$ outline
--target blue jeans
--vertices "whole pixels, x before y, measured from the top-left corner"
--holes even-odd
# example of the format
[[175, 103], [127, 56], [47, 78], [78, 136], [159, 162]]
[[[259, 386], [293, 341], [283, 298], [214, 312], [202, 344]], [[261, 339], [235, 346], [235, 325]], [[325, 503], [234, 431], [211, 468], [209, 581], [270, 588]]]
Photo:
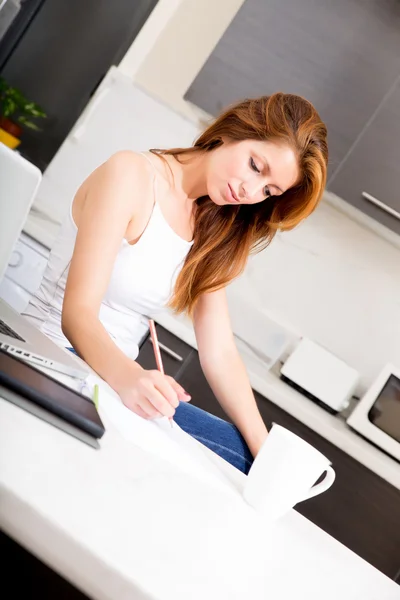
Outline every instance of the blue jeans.
[[[247, 474], [253, 462], [253, 458], [247, 445], [244, 439], [237, 428], [233, 425], [201, 409], [190, 403], [180, 402], [174, 416], [175, 422], [187, 433], [241, 471]], [[71, 352], [76, 353], [73, 348], [68, 348]]]
[[205, 411], [190, 403], [180, 402], [174, 416], [174, 421], [187, 433], [203, 444], [242, 472], [247, 474], [253, 462], [253, 458], [245, 441], [236, 426], [221, 419]]

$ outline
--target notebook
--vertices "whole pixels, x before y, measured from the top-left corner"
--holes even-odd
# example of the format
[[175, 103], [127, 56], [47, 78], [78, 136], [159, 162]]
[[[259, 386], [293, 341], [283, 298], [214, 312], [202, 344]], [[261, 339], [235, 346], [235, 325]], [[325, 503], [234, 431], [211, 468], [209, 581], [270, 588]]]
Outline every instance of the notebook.
[[22, 360], [0, 349], [0, 396], [26, 410], [94, 447], [99, 447], [98, 439], [102, 437], [105, 431], [104, 426], [94, 404], [91, 399], [73, 390]]

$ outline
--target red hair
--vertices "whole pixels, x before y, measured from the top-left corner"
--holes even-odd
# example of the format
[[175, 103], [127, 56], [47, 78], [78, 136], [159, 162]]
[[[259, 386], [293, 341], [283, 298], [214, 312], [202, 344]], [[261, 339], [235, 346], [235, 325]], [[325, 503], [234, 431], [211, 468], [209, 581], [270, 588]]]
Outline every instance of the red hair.
[[281, 195], [256, 204], [243, 204], [239, 206], [217, 205], [207, 196], [197, 199], [195, 216], [194, 241], [177, 280], [170, 306], [177, 312], [185, 311], [192, 314], [197, 301], [202, 294], [220, 289], [243, 272], [249, 255], [265, 248], [272, 240], [278, 230], [290, 230], [313, 212], [321, 199], [326, 183], [328, 155], [327, 139], [327, 129], [312, 104], [303, 98], [296, 95], [277, 93], [273, 95], [243, 101], [230, 107], [213, 122], [200, 136], [192, 147], [152, 151], [162, 155], [172, 155], [179, 161], [196, 153], [212, 151], [223, 144], [226, 139], [235, 142], [251, 139], [284, 143], [293, 148], [298, 160], [300, 179], [296, 185]]

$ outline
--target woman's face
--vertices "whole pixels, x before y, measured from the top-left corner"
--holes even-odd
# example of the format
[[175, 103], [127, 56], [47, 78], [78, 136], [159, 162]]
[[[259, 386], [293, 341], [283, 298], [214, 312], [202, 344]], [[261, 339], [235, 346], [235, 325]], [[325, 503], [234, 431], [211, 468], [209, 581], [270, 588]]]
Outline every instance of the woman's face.
[[272, 196], [279, 196], [295, 185], [299, 177], [299, 170], [297, 160], [293, 150], [289, 146], [271, 141], [246, 140], [238, 142], [226, 142], [210, 153], [207, 171], [207, 192], [209, 196], [217, 205], [236, 204], [253, 204], [258, 203]]

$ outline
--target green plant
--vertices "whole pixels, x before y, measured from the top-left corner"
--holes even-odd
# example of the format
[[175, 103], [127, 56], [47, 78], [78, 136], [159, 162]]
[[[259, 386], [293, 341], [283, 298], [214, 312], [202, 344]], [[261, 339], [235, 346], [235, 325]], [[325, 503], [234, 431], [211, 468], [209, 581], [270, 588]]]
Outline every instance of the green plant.
[[39, 131], [40, 129], [35, 122], [30, 119], [32, 118], [45, 118], [47, 115], [39, 105], [30, 101], [16, 88], [9, 85], [4, 78], [0, 77], [0, 115], [35, 131]]

